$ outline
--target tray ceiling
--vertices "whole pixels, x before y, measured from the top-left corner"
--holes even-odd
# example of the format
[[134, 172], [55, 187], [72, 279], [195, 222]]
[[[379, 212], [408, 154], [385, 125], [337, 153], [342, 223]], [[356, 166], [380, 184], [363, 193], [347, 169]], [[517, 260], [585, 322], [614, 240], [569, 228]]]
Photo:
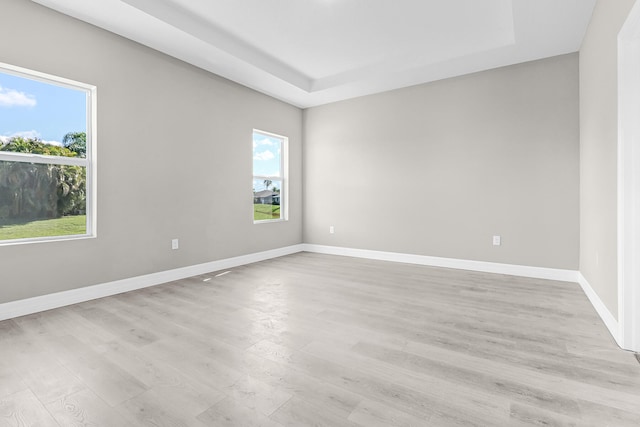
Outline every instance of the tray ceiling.
[[234, 81], [303, 108], [512, 64], [573, 52], [579, 49], [596, 0], [327, 0], [32, 0], [38, 3], [110, 31]]

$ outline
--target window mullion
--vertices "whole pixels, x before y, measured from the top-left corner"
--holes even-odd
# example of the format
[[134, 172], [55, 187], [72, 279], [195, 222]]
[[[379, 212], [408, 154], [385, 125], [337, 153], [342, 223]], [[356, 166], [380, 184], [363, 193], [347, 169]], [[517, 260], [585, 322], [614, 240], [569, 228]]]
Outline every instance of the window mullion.
[[258, 175], [254, 175], [253, 178], [256, 179], [261, 179], [265, 180], [267, 179], [273, 181], [282, 181], [283, 179], [282, 177], [278, 176], [274, 176]]
[[48, 164], [52, 164], [76, 166], [87, 166], [88, 162], [86, 158], [71, 157], [51, 156], [29, 153], [4, 152], [0, 152], [0, 161], [4, 161], [25, 163]]

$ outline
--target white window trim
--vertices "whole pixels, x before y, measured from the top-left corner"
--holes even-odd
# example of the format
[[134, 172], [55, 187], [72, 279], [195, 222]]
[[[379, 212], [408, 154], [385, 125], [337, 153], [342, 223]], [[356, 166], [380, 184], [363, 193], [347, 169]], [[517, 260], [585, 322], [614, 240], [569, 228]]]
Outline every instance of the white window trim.
[[264, 131], [257, 129], [253, 129], [252, 134], [252, 138], [255, 133], [282, 140], [280, 160], [280, 171], [283, 176], [252, 175], [252, 181], [257, 179], [262, 180], [282, 181], [280, 209], [281, 215], [279, 219], [273, 219], [257, 220], [253, 219], [253, 210], [251, 213], [254, 224], [262, 224], [288, 221], [289, 192], [288, 179], [288, 162], [289, 141], [288, 137], [270, 132]]
[[88, 163], [87, 159], [75, 157], [64, 157], [44, 155], [29, 153], [0, 152], [0, 161], [6, 161], [24, 163], [49, 164], [77, 166], [82, 166], [86, 167]]
[[86, 121], [87, 125], [86, 134], [86, 158], [51, 156], [28, 153], [22, 153], [0, 152], [0, 160], [24, 163], [51, 164], [81, 166], [86, 168], [86, 209], [86, 233], [77, 235], [40, 237], [6, 240], [0, 240], [0, 246], [84, 239], [97, 237], [97, 199], [96, 195], [97, 189], [96, 179], [97, 175], [96, 129], [97, 125], [97, 90], [96, 86], [53, 75], [48, 74], [0, 62], [0, 72], [71, 89], [84, 91], [86, 95]]

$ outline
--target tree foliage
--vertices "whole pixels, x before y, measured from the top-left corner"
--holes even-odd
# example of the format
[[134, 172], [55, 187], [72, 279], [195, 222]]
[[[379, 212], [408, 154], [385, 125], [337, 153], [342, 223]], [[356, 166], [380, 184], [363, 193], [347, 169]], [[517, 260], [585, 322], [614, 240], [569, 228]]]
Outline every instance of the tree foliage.
[[[56, 218], [66, 215], [83, 214], [86, 210], [86, 168], [78, 166], [0, 161], [0, 220], [13, 219], [41, 219]], [[37, 154], [53, 156], [70, 157], [77, 157], [86, 152], [80, 145], [75, 147], [75, 151], [67, 146], [62, 147], [45, 143], [37, 139], [27, 139], [20, 137], [15, 137], [0, 146], [0, 151]], [[83, 142], [86, 148], [86, 135]]]
[[77, 154], [78, 157], [86, 157], [86, 132], [68, 132], [63, 138], [63, 143], [66, 148], [73, 152]]

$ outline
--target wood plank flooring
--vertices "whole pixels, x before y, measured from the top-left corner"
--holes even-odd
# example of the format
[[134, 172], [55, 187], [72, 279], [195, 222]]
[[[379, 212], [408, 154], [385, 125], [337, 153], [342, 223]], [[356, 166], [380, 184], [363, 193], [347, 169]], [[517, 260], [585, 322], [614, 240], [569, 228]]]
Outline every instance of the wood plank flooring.
[[640, 426], [640, 365], [633, 354], [618, 349], [577, 284], [305, 253], [301, 253], [233, 269], [222, 277], [213, 273], [55, 310], [0, 322], [0, 426], [333, 426], [574, 426], [611, 427]]

